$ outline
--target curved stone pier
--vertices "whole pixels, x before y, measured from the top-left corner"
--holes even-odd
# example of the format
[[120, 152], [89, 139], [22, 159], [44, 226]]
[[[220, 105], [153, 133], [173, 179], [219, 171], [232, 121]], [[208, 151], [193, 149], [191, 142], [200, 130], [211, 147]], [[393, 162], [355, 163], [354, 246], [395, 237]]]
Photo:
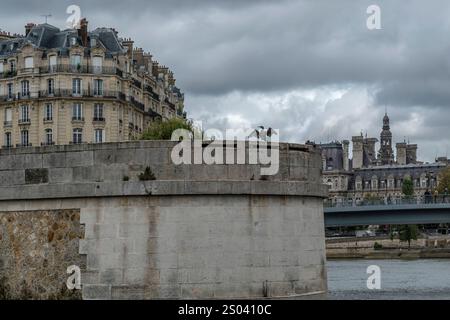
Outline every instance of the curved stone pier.
[[[327, 187], [321, 184], [321, 155], [310, 145], [279, 144], [280, 170], [276, 176], [260, 176], [260, 165], [173, 165], [170, 156], [174, 142], [135, 142], [94, 145], [57, 146], [25, 149], [0, 150], [0, 275], [7, 290], [27, 293], [37, 298], [77, 294], [65, 292], [66, 268], [71, 265], [80, 265], [82, 272], [82, 299], [278, 298], [325, 292], [326, 286], [323, 198], [327, 196]], [[138, 176], [149, 166], [156, 180], [139, 181]], [[31, 270], [52, 276], [34, 279]], [[56, 249], [65, 254], [54, 255]]]

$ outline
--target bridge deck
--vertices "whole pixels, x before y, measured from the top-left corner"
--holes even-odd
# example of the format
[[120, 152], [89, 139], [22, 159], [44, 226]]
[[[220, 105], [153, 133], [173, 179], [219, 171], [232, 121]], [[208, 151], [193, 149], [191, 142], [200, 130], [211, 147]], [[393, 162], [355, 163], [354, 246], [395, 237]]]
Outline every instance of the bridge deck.
[[326, 227], [369, 225], [407, 224], [429, 224], [450, 223], [450, 203], [421, 203], [417, 204], [381, 205], [347, 206], [324, 207], [325, 223]]

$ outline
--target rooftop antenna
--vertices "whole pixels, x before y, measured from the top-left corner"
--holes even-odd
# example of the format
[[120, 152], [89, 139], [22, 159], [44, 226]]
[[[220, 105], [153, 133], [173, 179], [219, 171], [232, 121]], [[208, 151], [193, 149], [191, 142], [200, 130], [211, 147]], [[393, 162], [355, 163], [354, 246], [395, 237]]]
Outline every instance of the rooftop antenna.
[[48, 18], [52, 17], [52, 14], [45, 14], [40, 16], [45, 17], [45, 22], [47, 25], [48, 21]]

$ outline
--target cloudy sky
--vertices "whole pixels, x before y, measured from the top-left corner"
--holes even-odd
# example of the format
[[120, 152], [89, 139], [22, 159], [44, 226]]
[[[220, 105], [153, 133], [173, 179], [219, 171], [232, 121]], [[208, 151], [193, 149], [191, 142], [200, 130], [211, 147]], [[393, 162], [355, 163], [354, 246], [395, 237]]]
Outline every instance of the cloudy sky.
[[[25, 22], [44, 22], [42, 14], [51, 13], [50, 23], [63, 29], [67, 18], [66, 9], [68, 5], [77, 4], [88, 19], [90, 29], [101, 26], [115, 27], [121, 36], [134, 38], [136, 45], [150, 52], [162, 63], [174, 70], [178, 85], [186, 93], [186, 105], [189, 117], [203, 121], [205, 127], [222, 128], [254, 127], [262, 125], [280, 129], [282, 141], [303, 142], [309, 139], [318, 142], [347, 139], [362, 132], [379, 137], [383, 113], [388, 109], [395, 143], [406, 139], [419, 144], [419, 159], [433, 162], [436, 155], [450, 155], [450, 2], [446, 0], [386, 0], [327, 0], [213, 0], [65, 1], [17, 0], [3, 3], [0, 13], [0, 29], [23, 33]], [[366, 23], [368, 5], [377, 4], [381, 9], [381, 30], [368, 30]]]

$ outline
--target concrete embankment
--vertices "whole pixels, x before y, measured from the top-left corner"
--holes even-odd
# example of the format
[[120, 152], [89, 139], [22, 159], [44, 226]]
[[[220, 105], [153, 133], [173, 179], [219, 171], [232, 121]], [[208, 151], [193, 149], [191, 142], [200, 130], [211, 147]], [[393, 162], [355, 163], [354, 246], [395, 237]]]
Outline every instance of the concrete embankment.
[[387, 238], [381, 238], [359, 239], [354, 238], [348, 239], [327, 239], [326, 244], [326, 251], [327, 259], [415, 259], [450, 258], [450, 237], [442, 236], [444, 237], [430, 237], [411, 241], [411, 246], [409, 247], [407, 242], [402, 242], [397, 239], [392, 240]]
[[[0, 150], [0, 290], [7, 298], [79, 298], [80, 294], [73, 295], [66, 292], [67, 267], [73, 265], [81, 267], [82, 299], [168, 299], [269, 298], [293, 297], [327, 291], [323, 201], [329, 189], [321, 182], [321, 157], [317, 149], [308, 145], [279, 144], [279, 172], [272, 176], [262, 176], [260, 164], [175, 165], [171, 160], [171, 153], [176, 143], [161, 141], [135, 142]], [[247, 158], [256, 151], [247, 146], [245, 152]], [[223, 149], [227, 155], [237, 147]]]

